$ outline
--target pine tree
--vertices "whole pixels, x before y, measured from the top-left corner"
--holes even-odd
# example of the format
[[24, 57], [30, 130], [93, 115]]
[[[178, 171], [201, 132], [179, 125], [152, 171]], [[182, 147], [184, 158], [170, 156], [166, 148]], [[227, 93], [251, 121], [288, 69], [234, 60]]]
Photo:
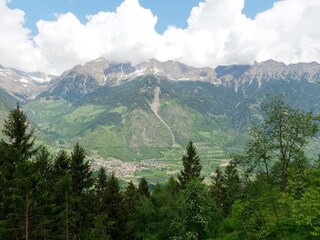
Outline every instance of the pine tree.
[[[20, 108], [19, 104], [17, 104], [17, 107], [10, 112], [7, 119], [4, 122], [2, 133], [3, 131], [5, 138], [0, 141], [0, 208], [0, 215], [1, 219], [4, 219], [15, 211], [12, 207], [13, 192], [12, 189], [15, 189], [14, 183], [15, 183], [14, 175], [19, 165], [23, 164], [34, 156], [37, 150], [34, 146], [33, 130], [31, 130], [28, 122], [27, 121], [27, 117], [24, 113]], [[0, 233], [1, 236], [5, 237], [5, 233], [1, 232]], [[31, 177], [30, 175], [25, 177]], [[2, 228], [6, 230], [6, 227]]]
[[216, 205], [221, 212], [224, 212], [225, 206], [225, 201], [227, 193], [225, 185], [225, 178], [219, 166], [218, 166], [215, 171], [215, 176], [214, 174], [211, 188], [211, 192]]
[[176, 179], [172, 176], [167, 180], [167, 182], [165, 186], [165, 192], [166, 192], [173, 198], [175, 198], [178, 193], [179, 189], [179, 184]]
[[150, 192], [147, 180], [143, 177], [142, 179], [141, 177], [138, 188], [138, 193], [142, 196], [146, 196], [144, 197], [150, 198]]
[[92, 177], [92, 173], [89, 162], [85, 161], [85, 150], [77, 143], [74, 147], [71, 156], [70, 168], [69, 172], [71, 176], [72, 180], [72, 192], [74, 199], [73, 206], [73, 210], [77, 212], [77, 216], [76, 223], [77, 227], [73, 233], [76, 237], [80, 238], [84, 238], [84, 232], [85, 228], [92, 222], [90, 218], [93, 217], [90, 210], [91, 203], [90, 190], [93, 185], [94, 181]]
[[200, 162], [200, 158], [197, 153], [195, 148], [193, 145], [192, 141], [189, 141], [187, 148], [186, 147], [187, 152], [182, 158], [183, 168], [178, 176], [179, 183], [182, 189], [186, 186], [189, 181], [195, 178], [199, 179], [201, 182], [203, 179], [203, 177], [200, 177], [200, 175], [202, 167]]
[[124, 197], [124, 201], [127, 209], [128, 209], [128, 212], [131, 212], [133, 210], [135, 202], [136, 202], [139, 196], [138, 194], [138, 190], [135, 186], [132, 181], [130, 181], [126, 189]]
[[240, 197], [241, 189], [241, 184], [239, 176], [235, 165], [231, 162], [226, 166], [225, 171], [225, 176], [224, 180], [226, 193], [226, 197], [224, 205], [224, 212], [225, 216], [230, 215], [233, 203]]
[[132, 222], [129, 221], [130, 216], [132, 215], [134, 211], [135, 205], [139, 198], [138, 190], [135, 186], [132, 181], [130, 181], [124, 193], [124, 200], [123, 198], [124, 204], [124, 209], [126, 225], [126, 231], [125, 229], [126, 235], [126, 239], [134, 239], [134, 227], [132, 223]]
[[2, 144], [4, 155], [7, 161], [14, 166], [19, 163], [24, 161], [32, 157], [38, 151], [34, 147], [33, 129], [29, 131], [30, 126], [27, 121], [27, 117], [25, 113], [21, 110], [19, 104], [17, 104], [17, 107], [10, 112], [8, 117], [5, 121], [3, 125], [3, 129], [2, 131], [5, 135], [7, 139], [7, 142], [3, 141]]
[[14, 176], [10, 190], [11, 207], [10, 211], [5, 220], [9, 226], [13, 227], [14, 236], [26, 239], [40, 239], [49, 235], [51, 231], [51, 222], [48, 218], [49, 212], [51, 207], [48, 201], [48, 192], [42, 180], [40, 172], [37, 166], [34, 162], [27, 161], [18, 165], [14, 173]]
[[54, 159], [52, 170], [53, 177], [56, 181], [57, 180], [62, 177], [69, 171], [70, 167], [70, 158], [65, 150], [60, 150], [57, 155]]
[[73, 187], [73, 191], [76, 195], [80, 196], [93, 185], [92, 171], [91, 171], [89, 162], [85, 161], [85, 150], [77, 143], [74, 147], [72, 152], [71, 154], [70, 171], [72, 178]]
[[108, 180], [104, 166], [99, 169], [98, 175], [96, 179], [95, 188], [96, 198], [97, 204], [96, 209], [97, 207], [97, 213], [105, 212], [106, 207], [106, 203], [107, 185], [107, 180]]
[[35, 160], [37, 166], [40, 172], [42, 178], [45, 182], [49, 184], [52, 182], [53, 168], [51, 160], [52, 160], [49, 152], [46, 146], [42, 145], [41, 145], [38, 150]]
[[118, 181], [117, 177], [116, 179], [114, 172], [112, 174], [108, 180], [107, 183], [106, 204], [105, 202], [106, 207], [107, 205], [106, 211], [110, 220], [114, 222], [114, 224], [110, 233], [111, 238], [114, 239], [123, 239], [123, 235], [125, 234], [126, 221], [126, 217], [123, 210], [124, 208], [123, 198]]
[[56, 214], [56, 219], [55, 223], [54, 236], [60, 239], [71, 239], [76, 237], [75, 234], [76, 230], [74, 229], [77, 227], [76, 222], [78, 215], [75, 210], [74, 203], [74, 197], [72, 191], [72, 179], [70, 173], [66, 173], [57, 180], [54, 186], [54, 200], [57, 207]]

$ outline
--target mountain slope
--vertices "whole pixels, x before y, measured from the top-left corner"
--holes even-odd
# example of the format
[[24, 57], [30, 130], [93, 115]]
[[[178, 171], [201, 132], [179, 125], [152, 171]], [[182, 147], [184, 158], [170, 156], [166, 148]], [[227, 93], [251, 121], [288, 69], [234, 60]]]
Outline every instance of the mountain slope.
[[11, 95], [17, 98], [18, 100], [23, 101], [33, 98], [39, 93], [44, 90], [48, 83], [53, 77], [40, 72], [28, 73], [11, 68], [6, 68], [0, 65], [0, 88], [4, 90]]
[[24, 107], [31, 121], [42, 134], [43, 141], [49, 141], [50, 145], [59, 148], [70, 148], [77, 140], [86, 148], [93, 159], [119, 159], [125, 161], [159, 161], [166, 164], [166, 174], [171, 174], [179, 169], [180, 159], [187, 141], [192, 139], [198, 148], [208, 175], [219, 164], [229, 159], [227, 153], [240, 150], [247, 138], [247, 128], [251, 122], [261, 118], [260, 105], [272, 95], [285, 94], [290, 105], [316, 114], [320, 113], [320, 87], [318, 83], [320, 79], [320, 65], [316, 63], [303, 63], [286, 65], [272, 60], [251, 65], [220, 66], [216, 68], [194, 68], [177, 62], [169, 61], [164, 63], [152, 60], [136, 65], [125, 63], [113, 63], [101, 58], [84, 65], [79, 65], [65, 72], [60, 76], [53, 79], [49, 84], [37, 97], [26, 102]]

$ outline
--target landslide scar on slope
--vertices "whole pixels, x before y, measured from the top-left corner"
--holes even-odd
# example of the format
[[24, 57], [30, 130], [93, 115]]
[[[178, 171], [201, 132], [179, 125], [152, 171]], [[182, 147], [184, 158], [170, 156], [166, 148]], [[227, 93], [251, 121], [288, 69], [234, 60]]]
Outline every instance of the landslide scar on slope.
[[150, 105], [151, 110], [152, 110], [156, 117], [162, 122], [164, 126], [168, 129], [172, 136], [172, 146], [175, 147], [180, 147], [178, 146], [180, 145], [176, 144], [175, 137], [170, 127], [161, 117], [158, 113], [160, 106], [160, 94], [161, 92], [160, 87], [156, 87], [154, 90], [154, 97], [152, 103]]

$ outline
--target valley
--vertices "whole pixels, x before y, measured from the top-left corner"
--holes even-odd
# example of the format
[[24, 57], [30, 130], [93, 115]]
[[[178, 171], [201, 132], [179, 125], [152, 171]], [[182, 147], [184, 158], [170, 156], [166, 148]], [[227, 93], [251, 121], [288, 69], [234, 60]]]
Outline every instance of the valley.
[[[288, 103], [293, 107], [312, 112], [315, 116], [320, 113], [319, 95], [320, 65], [315, 63], [307, 63], [285, 65], [271, 60], [253, 65], [236, 65], [197, 69], [174, 61], [162, 62], [152, 60], [136, 65], [109, 62], [103, 58], [83, 65], [79, 65], [48, 81], [39, 83], [39, 92], [35, 95], [25, 95], [19, 98], [9, 90], [3, 87], [1, 107], [2, 116], [19, 101], [34, 128], [39, 143], [46, 143], [55, 153], [60, 149], [70, 150], [77, 141], [86, 149], [89, 161], [93, 161], [93, 166], [105, 165], [110, 172], [114, 171], [128, 181], [144, 176], [152, 183], [166, 179], [172, 175], [176, 175], [181, 167], [181, 157], [189, 140], [193, 141], [200, 155], [205, 178], [209, 180], [212, 173], [218, 165], [224, 166], [230, 159], [230, 153], [237, 153], [243, 149], [248, 138], [248, 125], [261, 119], [260, 105], [272, 96], [284, 94]], [[311, 155], [317, 151], [313, 147], [309, 149]]]

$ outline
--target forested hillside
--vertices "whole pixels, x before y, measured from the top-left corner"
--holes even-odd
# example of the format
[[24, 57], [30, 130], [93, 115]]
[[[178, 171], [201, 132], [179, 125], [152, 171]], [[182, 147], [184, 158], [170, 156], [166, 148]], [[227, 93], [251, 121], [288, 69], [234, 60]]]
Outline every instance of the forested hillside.
[[307, 144], [318, 132], [318, 117], [290, 107], [281, 97], [273, 99], [262, 106], [264, 118], [250, 127], [250, 137], [243, 153], [231, 156], [232, 160], [226, 167], [216, 168], [209, 185], [203, 182], [202, 163], [199, 154], [192, 141], [188, 142], [185, 154], [181, 157], [182, 169], [178, 174], [173, 176], [164, 183], [151, 186], [143, 176], [136, 187], [131, 181], [122, 189], [116, 175], [101, 168], [95, 173], [86, 158], [86, 152], [77, 142], [70, 153], [62, 149], [56, 153], [50, 153], [45, 146], [35, 147], [34, 133], [28, 122], [27, 117], [18, 105], [9, 114], [3, 125], [3, 138], [0, 143], [0, 239], [175, 239], [311, 239], [320, 239], [320, 159], [307, 159], [305, 152]]

